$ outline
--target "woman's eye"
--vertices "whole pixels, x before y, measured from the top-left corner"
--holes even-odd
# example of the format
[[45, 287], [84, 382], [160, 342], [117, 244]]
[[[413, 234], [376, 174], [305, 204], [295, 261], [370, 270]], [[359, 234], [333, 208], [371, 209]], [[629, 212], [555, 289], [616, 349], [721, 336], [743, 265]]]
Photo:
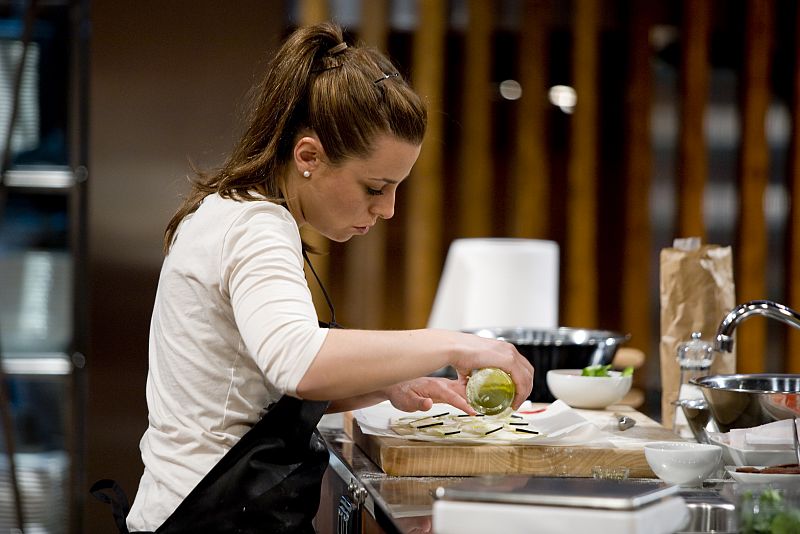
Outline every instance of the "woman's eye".
[[368, 194], [373, 196], [382, 195], [383, 191], [380, 189], [375, 189], [368, 187], [366, 189]]

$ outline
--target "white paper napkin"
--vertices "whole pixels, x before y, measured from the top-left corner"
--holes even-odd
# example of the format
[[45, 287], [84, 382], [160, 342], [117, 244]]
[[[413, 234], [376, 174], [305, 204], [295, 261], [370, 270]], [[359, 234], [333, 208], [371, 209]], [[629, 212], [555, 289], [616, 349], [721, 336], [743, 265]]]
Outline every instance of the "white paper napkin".
[[[535, 410], [527, 400], [516, 413], [531, 424], [531, 428], [538, 430], [542, 434], [532, 437], [522, 436], [515, 439], [499, 439], [488, 436], [484, 438], [445, 438], [434, 436], [426, 436], [402, 437], [423, 441], [434, 441], [446, 443], [485, 443], [489, 444], [506, 443], [532, 443], [544, 445], [594, 445], [609, 444], [611, 436], [586, 419], [562, 401], [556, 401], [543, 410]], [[390, 425], [393, 418], [405, 416], [420, 417], [446, 412], [459, 415], [463, 412], [446, 404], [436, 404], [429, 410], [425, 412], [420, 411], [411, 413], [400, 411], [386, 401], [370, 407], [354, 411], [354, 416], [364, 434], [388, 437], [400, 437], [392, 430]]]
[[793, 441], [792, 430], [797, 431], [792, 420], [786, 419], [751, 428], [739, 429], [731, 429], [728, 434], [728, 442], [731, 447], [743, 450], [776, 449], [790, 448], [793, 447]]

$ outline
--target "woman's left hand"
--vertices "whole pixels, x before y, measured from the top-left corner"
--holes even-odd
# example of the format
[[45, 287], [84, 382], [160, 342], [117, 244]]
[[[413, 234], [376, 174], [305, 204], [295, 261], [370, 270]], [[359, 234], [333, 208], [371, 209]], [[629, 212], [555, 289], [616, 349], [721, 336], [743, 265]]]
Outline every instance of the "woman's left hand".
[[423, 377], [399, 383], [388, 387], [384, 390], [388, 398], [394, 407], [400, 410], [408, 412], [429, 410], [435, 403], [447, 403], [471, 415], [476, 413], [469, 405], [466, 400], [465, 382], [439, 377]]

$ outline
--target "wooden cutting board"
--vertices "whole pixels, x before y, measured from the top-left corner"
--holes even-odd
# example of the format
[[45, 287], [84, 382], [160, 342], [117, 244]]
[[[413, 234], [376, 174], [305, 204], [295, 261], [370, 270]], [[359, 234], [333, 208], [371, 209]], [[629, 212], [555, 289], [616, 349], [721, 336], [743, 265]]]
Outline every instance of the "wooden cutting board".
[[393, 476], [472, 476], [494, 474], [513, 474], [551, 476], [592, 476], [592, 468], [596, 466], [629, 468], [629, 476], [636, 478], [656, 478], [646, 461], [643, 446], [646, 441], [685, 441], [650, 418], [628, 406], [612, 406], [605, 410], [576, 410], [592, 422], [611, 422], [614, 413], [620, 413], [634, 418], [637, 423], [633, 428], [624, 431], [612, 430], [622, 436], [642, 439], [642, 448], [630, 449], [619, 449], [611, 447], [563, 446], [471, 444], [443, 444], [363, 434], [352, 413], [344, 414], [344, 430], [366, 455], [386, 473]]

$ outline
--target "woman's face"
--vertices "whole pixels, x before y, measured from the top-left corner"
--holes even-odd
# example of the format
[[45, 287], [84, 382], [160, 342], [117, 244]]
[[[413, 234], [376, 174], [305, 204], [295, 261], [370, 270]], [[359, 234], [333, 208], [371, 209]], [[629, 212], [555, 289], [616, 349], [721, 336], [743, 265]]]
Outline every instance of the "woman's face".
[[[345, 242], [355, 235], [364, 235], [380, 220], [393, 217], [396, 190], [398, 186], [409, 174], [419, 155], [420, 147], [385, 134], [377, 139], [374, 150], [368, 157], [346, 160], [335, 167], [328, 164], [323, 150], [316, 137], [304, 137], [296, 144], [295, 161], [298, 168], [298, 176], [294, 179], [297, 186], [289, 197], [289, 208], [300, 226], [307, 223], [324, 236], [334, 241]], [[312, 174], [308, 177], [300, 175], [306, 169]]]

